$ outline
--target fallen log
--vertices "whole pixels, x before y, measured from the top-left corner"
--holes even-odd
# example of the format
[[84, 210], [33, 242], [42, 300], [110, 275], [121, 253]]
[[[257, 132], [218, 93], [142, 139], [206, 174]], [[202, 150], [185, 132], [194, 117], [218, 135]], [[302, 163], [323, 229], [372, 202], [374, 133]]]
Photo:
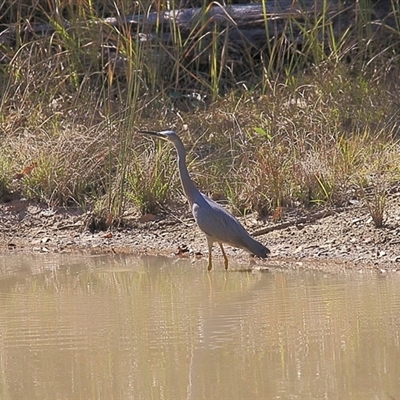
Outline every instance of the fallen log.
[[[354, 1], [346, 2], [335, 0], [320, 1], [312, 0], [268, 0], [260, 4], [252, 4], [223, 6], [215, 1], [208, 7], [170, 10], [159, 12], [140, 13], [136, 15], [115, 17], [82, 22], [82, 24], [99, 24], [105, 27], [124, 28], [140, 41], [156, 41], [160, 43], [169, 44], [179, 41], [184, 42], [191, 38], [210, 40], [210, 36], [217, 34], [224, 34], [224, 39], [243, 49], [251, 48], [261, 50], [268, 47], [268, 42], [284, 35], [286, 40], [290, 42], [302, 43], [305, 35], [318, 25], [322, 26], [321, 31], [332, 33], [338, 38], [356, 26], [361, 17], [376, 27], [388, 26], [395, 28], [394, 14], [390, 0], [382, 0], [375, 3], [375, 7], [368, 11], [368, 15], [360, 7], [359, 2]], [[29, 24], [22, 31], [12, 27], [7, 28], [0, 32], [0, 43], [9, 45], [16, 42], [16, 34], [33, 35], [47, 35], [53, 33], [58, 29], [53, 23], [39, 25]], [[76, 29], [76, 26], [65, 20], [56, 19], [63, 29], [70, 30]]]
[[166, 43], [171, 43], [177, 40], [184, 40], [190, 37], [203, 35], [203, 39], [212, 33], [225, 31], [230, 42], [244, 46], [250, 46], [259, 49], [264, 48], [267, 40], [279, 37], [286, 32], [289, 22], [291, 26], [291, 35], [293, 40], [301, 40], [304, 24], [314, 25], [316, 20], [324, 16], [326, 22], [335, 24], [334, 29], [338, 35], [349, 25], [354, 18], [351, 11], [353, 7], [340, 7], [338, 1], [330, 1], [327, 7], [323, 8], [322, 3], [311, 0], [305, 0], [301, 2], [294, 2], [290, 0], [282, 0], [278, 2], [271, 0], [266, 2], [264, 6], [260, 4], [234, 5], [224, 7], [217, 3], [210, 7], [172, 10], [159, 13], [151, 13], [145, 16], [141, 15], [124, 18], [109, 18], [104, 21], [113, 26], [129, 25], [133, 26], [133, 32], [137, 31], [136, 25], [140, 25], [139, 31], [137, 35], [141, 40], [156, 40]]

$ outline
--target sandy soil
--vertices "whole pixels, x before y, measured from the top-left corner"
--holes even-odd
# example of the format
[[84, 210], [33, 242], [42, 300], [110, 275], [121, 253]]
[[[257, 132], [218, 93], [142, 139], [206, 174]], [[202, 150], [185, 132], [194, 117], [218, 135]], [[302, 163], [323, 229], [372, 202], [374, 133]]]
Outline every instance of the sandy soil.
[[[275, 267], [332, 270], [354, 269], [361, 270], [374, 268], [381, 273], [400, 271], [400, 190], [390, 195], [387, 208], [387, 216], [384, 227], [376, 229], [366, 208], [356, 202], [350, 207], [330, 210], [323, 215], [319, 212], [285, 211], [279, 221], [257, 221], [253, 215], [241, 220], [249, 232], [256, 232], [266, 228], [273, 230], [256, 238], [269, 247], [272, 256], [266, 260], [252, 259], [246, 252], [226, 246], [228, 257], [241, 265], [252, 268], [266, 268]], [[132, 215], [124, 217], [124, 227], [114, 227], [106, 231], [89, 231], [93, 221], [91, 214], [78, 209], [53, 208], [23, 200], [15, 200], [0, 205], [0, 255], [19, 252], [60, 253], [104, 253], [161, 254], [173, 257], [188, 257], [194, 262], [203, 262], [205, 268], [207, 257], [207, 249], [205, 237], [197, 227], [187, 208], [173, 212], [164, 217], [149, 215], [142, 217]], [[214, 250], [215, 259], [214, 268], [223, 268], [223, 262], [219, 248], [215, 245]]]

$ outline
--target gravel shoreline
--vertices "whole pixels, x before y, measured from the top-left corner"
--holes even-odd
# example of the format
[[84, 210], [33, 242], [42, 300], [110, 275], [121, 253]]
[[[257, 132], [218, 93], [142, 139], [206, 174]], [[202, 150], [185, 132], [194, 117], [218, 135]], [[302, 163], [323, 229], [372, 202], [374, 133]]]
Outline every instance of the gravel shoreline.
[[[206, 266], [207, 248], [205, 237], [197, 227], [187, 208], [179, 211], [179, 219], [172, 212], [164, 217], [150, 215], [142, 217], [133, 215], [124, 219], [124, 227], [114, 227], [106, 231], [89, 231], [91, 215], [77, 208], [49, 208], [45, 205], [22, 200], [15, 200], [11, 202], [0, 204], [0, 253], [4, 255], [21, 252], [47, 253], [124, 254], [160, 254], [169, 256], [190, 258], [194, 262], [202, 262]], [[257, 221], [252, 215], [240, 220], [249, 232], [256, 232], [266, 228], [270, 231], [256, 238], [271, 249], [271, 257], [265, 261], [251, 258], [245, 251], [225, 246], [226, 251], [231, 263], [243, 264], [255, 269], [275, 267], [332, 270], [353, 269], [357, 270], [376, 269], [382, 273], [387, 272], [400, 271], [400, 192], [389, 195], [387, 207], [387, 217], [383, 228], [376, 229], [367, 209], [360, 204], [341, 209], [333, 209], [316, 219], [312, 217], [315, 213], [292, 215], [283, 215], [279, 223]], [[223, 261], [218, 246], [214, 246], [215, 268], [223, 268]]]

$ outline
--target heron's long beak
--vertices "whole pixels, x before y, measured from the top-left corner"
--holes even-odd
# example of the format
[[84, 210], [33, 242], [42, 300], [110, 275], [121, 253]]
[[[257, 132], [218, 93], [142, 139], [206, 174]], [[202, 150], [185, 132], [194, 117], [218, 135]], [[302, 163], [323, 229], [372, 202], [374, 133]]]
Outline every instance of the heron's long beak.
[[162, 138], [166, 138], [165, 137], [162, 133], [154, 131], [144, 131], [140, 130], [137, 132], [144, 134], [146, 134]]

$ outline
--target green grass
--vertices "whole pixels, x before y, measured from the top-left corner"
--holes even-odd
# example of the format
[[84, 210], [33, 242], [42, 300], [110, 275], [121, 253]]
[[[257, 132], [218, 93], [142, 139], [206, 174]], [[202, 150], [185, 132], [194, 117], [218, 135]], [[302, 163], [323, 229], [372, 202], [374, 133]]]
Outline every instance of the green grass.
[[163, 149], [161, 140], [157, 142], [154, 149], [152, 145], [149, 150], [145, 148], [141, 151], [136, 150], [132, 155], [132, 159], [129, 163], [129, 171], [127, 177], [128, 186], [127, 191], [127, 196], [135, 207], [137, 207], [142, 214], [151, 213], [155, 214], [163, 210], [173, 195], [174, 186], [173, 181], [176, 170], [175, 166], [172, 162], [172, 148]]
[[[10, 3], [8, 19], [23, 33], [25, 20], [47, 22], [55, 28], [51, 35], [20, 35], [14, 44], [2, 44], [1, 51], [4, 61], [0, 66], [0, 199], [11, 192], [55, 205], [77, 204], [105, 217], [108, 221], [121, 220], [127, 208], [134, 208], [139, 213], [156, 213], [183, 201], [173, 149], [163, 142], [152, 143], [136, 133], [138, 128], [161, 129], [172, 126], [180, 133], [188, 151], [189, 170], [200, 188], [214, 197], [226, 201], [235, 213], [256, 212], [264, 217], [280, 207], [304, 207], [345, 204], [353, 198], [362, 199], [378, 227], [384, 220], [386, 193], [400, 179], [399, 118], [398, 94], [400, 88], [399, 71], [400, 34], [394, 29], [388, 28], [389, 35], [379, 37], [362, 9], [354, 32], [346, 30], [337, 38], [325, 3], [320, 18], [287, 19], [284, 37], [276, 37], [267, 31], [265, 52], [251, 55], [250, 50], [232, 58], [226, 32], [214, 28], [209, 32], [197, 25], [184, 40], [174, 22], [169, 27], [173, 40], [169, 45], [156, 40], [138, 41], [134, 36], [148, 30], [142, 25], [113, 27], [101, 20], [99, 15], [140, 14], [163, 6], [158, 2], [138, 2], [136, 7], [119, 0], [111, 6], [105, 2], [101, 13], [88, 1], [61, 3], [61, 12], [48, 0], [35, 10], [23, 3]], [[292, 43], [298, 31], [302, 35], [302, 46]], [[34, 163], [35, 167], [18, 179], [13, 178]], [[268, 25], [268, 10], [264, 8], [264, 23]], [[63, 17], [68, 18], [70, 26], [63, 26]]]

